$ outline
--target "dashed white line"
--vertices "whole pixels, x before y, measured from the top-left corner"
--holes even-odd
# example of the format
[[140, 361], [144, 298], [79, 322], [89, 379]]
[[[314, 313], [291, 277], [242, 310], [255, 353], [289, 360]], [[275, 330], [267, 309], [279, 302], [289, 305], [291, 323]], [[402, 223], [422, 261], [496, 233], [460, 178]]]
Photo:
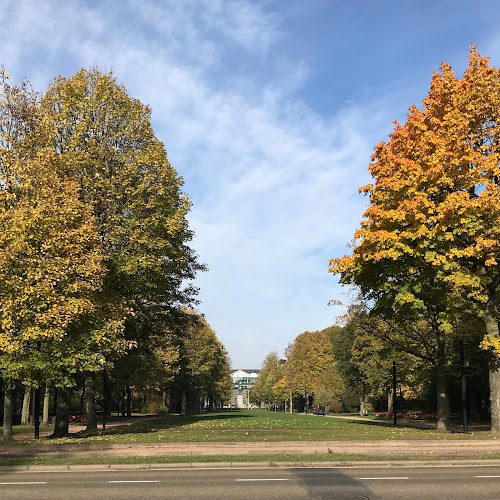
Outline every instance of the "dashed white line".
[[32, 485], [47, 484], [47, 482], [31, 482], [25, 481], [27, 482], [0, 482], [0, 485]]
[[156, 480], [112, 480], [108, 482], [111, 483], [157, 483], [160, 481]]
[[406, 477], [360, 477], [356, 479], [363, 480], [406, 480], [410, 478], [408, 477], [404, 476]]
[[500, 475], [477, 475], [473, 477], [480, 478], [500, 478]]
[[235, 480], [241, 482], [260, 481], [287, 481], [290, 479], [284, 478], [250, 478], [246, 479], [242, 478], [243, 479], [237, 479]]

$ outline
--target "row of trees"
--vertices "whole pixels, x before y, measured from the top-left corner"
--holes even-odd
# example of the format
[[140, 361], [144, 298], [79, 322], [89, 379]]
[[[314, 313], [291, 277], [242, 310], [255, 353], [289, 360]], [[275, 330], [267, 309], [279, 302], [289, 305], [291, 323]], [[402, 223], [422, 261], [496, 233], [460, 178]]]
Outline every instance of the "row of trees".
[[292, 413], [295, 403], [308, 407], [312, 397], [317, 404], [323, 404], [331, 408], [341, 405], [345, 398], [345, 384], [339, 370], [339, 364], [334, 357], [334, 348], [331, 336], [326, 331], [305, 332], [296, 337], [293, 343], [288, 346], [285, 353], [286, 359], [280, 359], [276, 352], [269, 353], [263, 363], [262, 368], [252, 390], [251, 397], [255, 402], [262, 402], [271, 407], [285, 405]]
[[124, 87], [117, 84], [113, 75], [86, 69], [69, 78], [57, 77], [42, 96], [34, 91], [27, 80], [12, 86], [5, 70], [0, 72], [0, 371], [5, 393], [4, 416], [4, 440], [11, 439], [12, 388], [21, 383], [28, 387], [58, 386], [58, 407], [55, 435], [67, 433], [68, 391], [82, 376], [85, 380], [89, 428], [95, 427], [95, 373], [114, 370], [113, 377], [129, 386], [171, 382], [178, 372], [197, 371], [185, 361], [190, 342], [204, 334], [218, 359], [217, 366], [227, 364], [227, 355], [206, 323], [191, 311], [197, 291], [190, 283], [197, 273], [205, 269], [189, 245], [193, 235], [186, 218], [191, 203], [182, 190], [182, 181], [168, 161], [164, 146], [153, 134], [150, 108], [129, 96]]
[[[500, 70], [490, 66], [488, 60], [471, 47], [468, 66], [462, 78], [456, 77], [449, 65], [442, 64], [440, 72], [433, 74], [430, 92], [424, 100], [422, 110], [412, 105], [405, 124], [397, 124], [388, 141], [380, 143], [375, 149], [370, 167], [374, 183], [360, 189], [369, 196], [369, 205], [357, 232], [352, 255], [331, 260], [330, 272], [340, 275], [342, 283], [354, 285], [359, 289], [366, 309], [376, 325], [369, 328], [376, 338], [404, 353], [410, 353], [434, 366], [437, 398], [438, 429], [446, 430], [449, 413], [447, 377], [451, 359], [450, 346], [466, 340], [488, 352], [491, 420], [491, 431], [500, 432], [500, 374], [499, 370], [500, 340], [499, 328], [500, 188]], [[473, 352], [472, 356], [481, 358], [481, 353]]]
[[[284, 358], [280, 359], [275, 351], [270, 353], [263, 362], [262, 369], [252, 391], [254, 402], [262, 402], [270, 408], [279, 406], [300, 411], [314, 405], [325, 405], [330, 411], [359, 412], [363, 414], [371, 410], [392, 412], [396, 395], [399, 409], [432, 413], [436, 411], [438, 394], [436, 386], [439, 353], [436, 340], [425, 329], [422, 323], [405, 329], [395, 323], [373, 315], [363, 302], [351, 306], [342, 321], [342, 326], [337, 324], [320, 331], [301, 333], [286, 350]], [[463, 325], [462, 335], [447, 339], [446, 352], [446, 370], [448, 375], [444, 391], [449, 419], [450, 408], [458, 414], [461, 410], [460, 380], [464, 369], [461, 356], [467, 360], [468, 412], [473, 418], [488, 416], [488, 353], [476, 347], [484, 334], [480, 321], [474, 325]], [[393, 394], [393, 361], [397, 369], [397, 394]]]
[[[131, 416], [132, 408], [136, 411], [148, 412], [177, 412], [182, 414], [199, 413], [203, 407], [210, 411], [222, 407], [224, 401], [229, 399], [231, 389], [230, 362], [226, 351], [204, 318], [191, 310], [189, 323], [182, 335], [170, 338], [164, 345], [167, 349], [150, 350], [134, 348], [122, 359], [117, 360], [112, 367], [100, 373], [93, 374], [93, 384], [89, 387], [87, 375], [82, 373], [75, 374], [68, 401], [70, 409], [80, 421], [83, 413], [92, 419], [104, 413], [117, 412], [118, 415]], [[12, 400], [15, 415], [21, 415], [20, 424], [26, 424], [33, 419], [33, 388], [20, 384], [14, 387]], [[48, 425], [49, 415], [60, 396], [60, 389], [47, 384], [44, 388], [42, 423]], [[93, 391], [92, 399], [96, 401], [99, 414], [87, 408], [89, 391]], [[87, 420], [87, 428], [92, 427]]]

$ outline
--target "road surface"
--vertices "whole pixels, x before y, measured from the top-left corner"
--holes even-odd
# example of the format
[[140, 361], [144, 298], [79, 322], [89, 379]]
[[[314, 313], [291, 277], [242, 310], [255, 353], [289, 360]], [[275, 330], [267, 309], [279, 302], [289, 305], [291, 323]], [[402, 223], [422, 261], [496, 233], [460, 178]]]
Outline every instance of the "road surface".
[[17, 500], [32, 498], [39, 500], [63, 500], [72, 499], [99, 500], [158, 499], [229, 500], [242, 499], [287, 500], [319, 499], [326, 500], [399, 500], [496, 499], [500, 498], [500, 466], [407, 467], [375, 467], [266, 469], [262, 468], [226, 469], [179, 469], [171, 468], [148, 470], [113, 471], [95, 470], [32, 472], [0, 472], [0, 499]]

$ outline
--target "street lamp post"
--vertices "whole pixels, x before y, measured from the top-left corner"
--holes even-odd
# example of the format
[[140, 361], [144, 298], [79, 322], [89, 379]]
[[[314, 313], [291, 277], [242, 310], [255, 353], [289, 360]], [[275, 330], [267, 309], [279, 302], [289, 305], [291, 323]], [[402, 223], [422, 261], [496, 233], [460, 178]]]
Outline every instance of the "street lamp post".
[[468, 433], [467, 419], [466, 396], [467, 391], [466, 384], [466, 368], [470, 365], [466, 359], [465, 361], [465, 356], [463, 344], [463, 340], [460, 343], [460, 358], [461, 380], [461, 403], [462, 409], [463, 431], [464, 434]]

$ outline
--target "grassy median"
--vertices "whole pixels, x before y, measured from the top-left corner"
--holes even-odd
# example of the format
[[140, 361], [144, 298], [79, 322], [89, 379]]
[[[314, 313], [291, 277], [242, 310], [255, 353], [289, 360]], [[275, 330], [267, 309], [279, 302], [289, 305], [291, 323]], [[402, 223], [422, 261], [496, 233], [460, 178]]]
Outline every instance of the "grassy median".
[[[489, 438], [490, 434], [482, 432], [465, 435], [457, 432], [443, 433], [430, 429], [412, 427], [413, 423], [403, 421], [395, 428], [391, 422], [354, 420], [299, 414], [292, 414], [256, 409], [252, 410], [227, 410], [221, 412], [187, 416], [169, 415], [160, 417], [152, 421], [139, 421], [126, 425], [110, 426], [104, 430], [76, 432], [67, 437], [58, 439], [42, 438], [35, 443], [44, 444], [76, 444], [107, 443], [111, 444], [148, 443], [196, 442], [265, 442], [290, 441], [381, 440], [448, 439], [460, 439]], [[15, 442], [29, 444], [36, 441], [30, 439], [21, 439], [20, 435]]]

